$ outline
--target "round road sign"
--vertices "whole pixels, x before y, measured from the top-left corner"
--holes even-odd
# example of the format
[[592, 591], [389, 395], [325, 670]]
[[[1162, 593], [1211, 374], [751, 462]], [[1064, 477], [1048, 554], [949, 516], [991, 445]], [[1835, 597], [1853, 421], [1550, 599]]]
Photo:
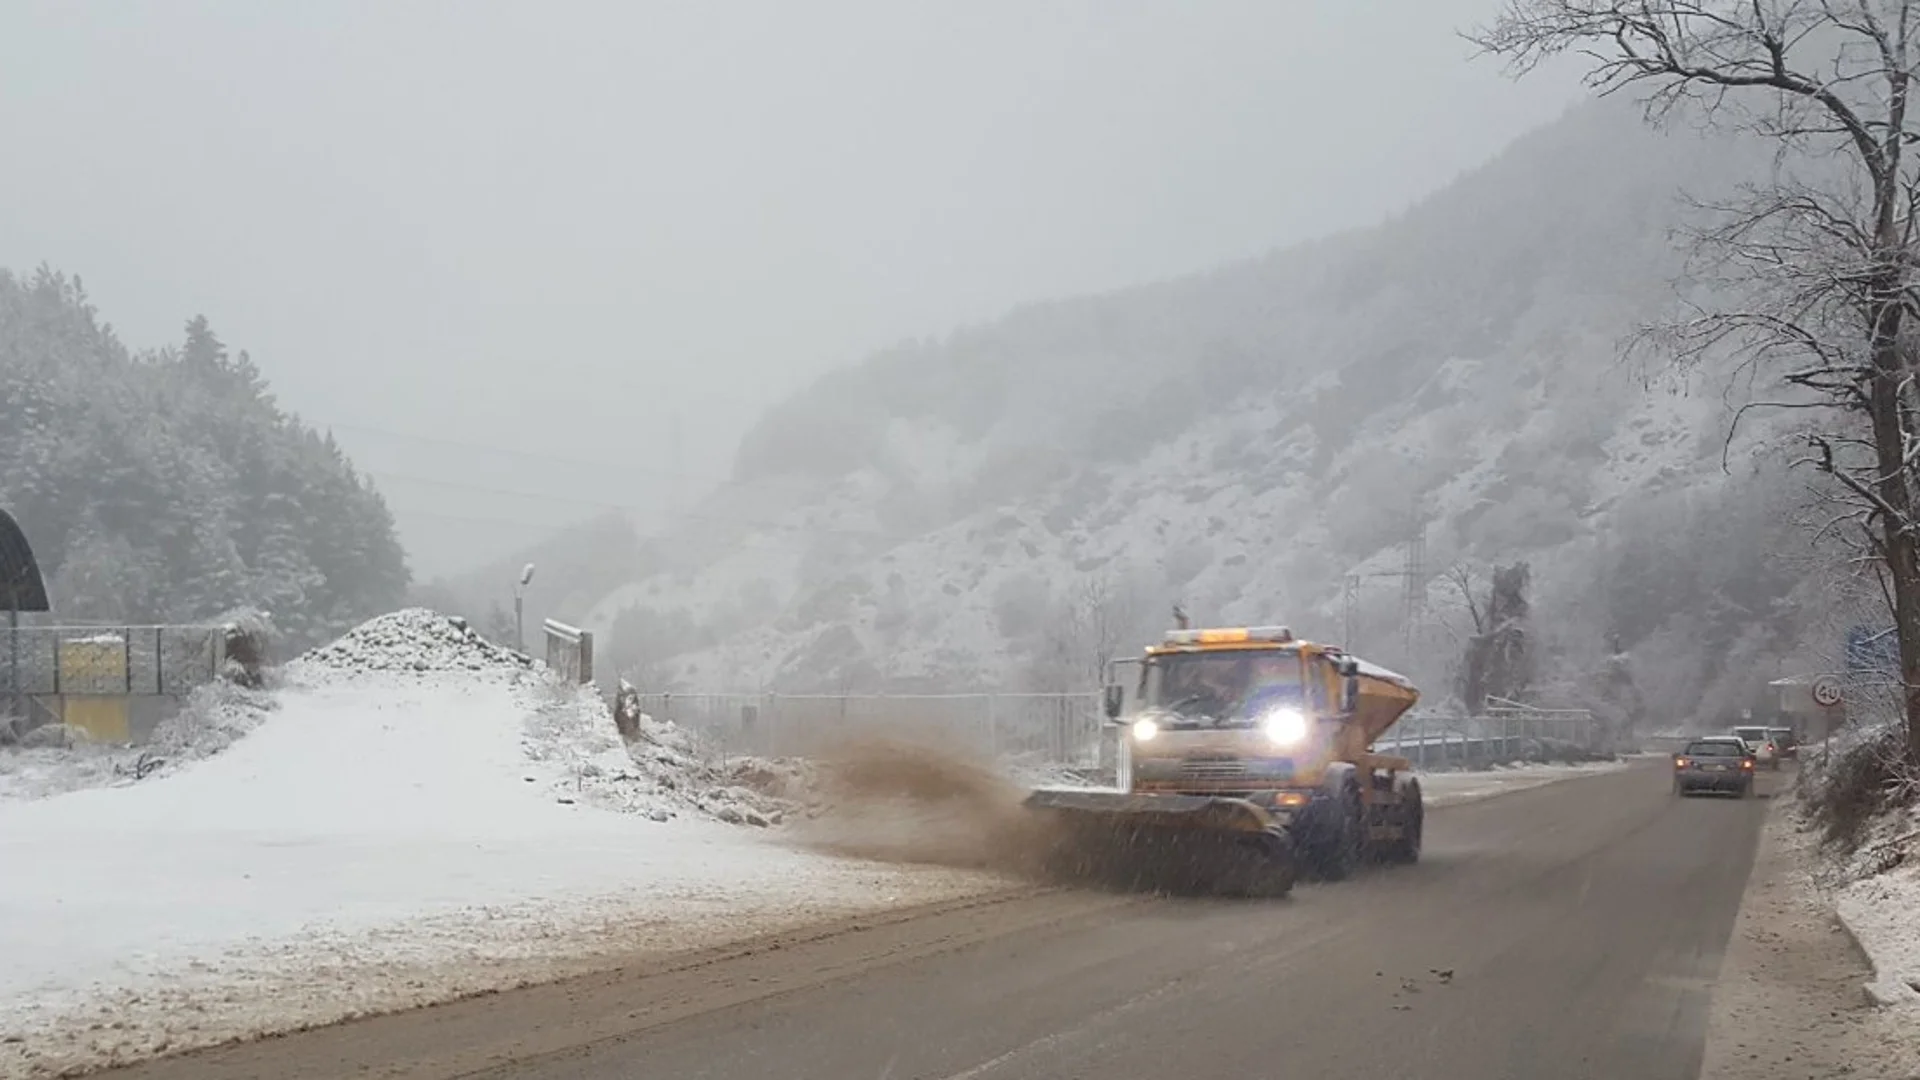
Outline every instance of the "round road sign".
[[1842, 689], [1838, 681], [1830, 677], [1822, 677], [1814, 682], [1811, 688], [1811, 695], [1815, 703], [1824, 707], [1832, 707], [1840, 704], [1842, 697]]

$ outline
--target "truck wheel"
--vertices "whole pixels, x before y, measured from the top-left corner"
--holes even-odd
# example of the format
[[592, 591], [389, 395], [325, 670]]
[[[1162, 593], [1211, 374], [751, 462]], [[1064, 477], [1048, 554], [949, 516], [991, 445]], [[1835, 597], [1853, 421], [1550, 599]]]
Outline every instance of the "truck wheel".
[[1361, 860], [1364, 831], [1357, 792], [1349, 788], [1343, 794], [1337, 805], [1330, 808], [1320, 822], [1321, 828], [1315, 847], [1315, 867], [1320, 877], [1328, 881], [1338, 881], [1349, 878]]
[[1418, 781], [1409, 779], [1401, 794], [1403, 802], [1400, 808], [1400, 821], [1403, 835], [1386, 849], [1388, 861], [1404, 864], [1412, 864], [1419, 860], [1423, 844], [1424, 818], [1424, 806]]

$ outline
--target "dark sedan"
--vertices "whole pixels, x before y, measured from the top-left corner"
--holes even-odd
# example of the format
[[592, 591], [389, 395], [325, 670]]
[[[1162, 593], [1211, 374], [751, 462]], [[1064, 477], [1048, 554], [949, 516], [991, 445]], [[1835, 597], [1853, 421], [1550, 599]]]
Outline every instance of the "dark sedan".
[[1676, 795], [1685, 796], [1697, 791], [1726, 792], [1750, 798], [1754, 792], [1755, 760], [1751, 751], [1741, 739], [1732, 737], [1698, 739], [1690, 742], [1681, 752], [1675, 755], [1673, 789]]

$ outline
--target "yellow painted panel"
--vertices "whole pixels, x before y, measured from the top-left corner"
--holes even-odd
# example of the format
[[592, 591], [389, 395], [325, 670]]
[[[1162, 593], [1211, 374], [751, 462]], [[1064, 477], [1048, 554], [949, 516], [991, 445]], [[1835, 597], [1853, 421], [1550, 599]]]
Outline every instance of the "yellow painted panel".
[[118, 635], [104, 635], [95, 638], [65, 640], [59, 643], [59, 673], [61, 690], [82, 694], [125, 693], [127, 645]]
[[65, 723], [82, 730], [95, 742], [122, 743], [131, 741], [129, 717], [128, 698], [121, 696], [70, 695], [63, 695], [63, 719]]

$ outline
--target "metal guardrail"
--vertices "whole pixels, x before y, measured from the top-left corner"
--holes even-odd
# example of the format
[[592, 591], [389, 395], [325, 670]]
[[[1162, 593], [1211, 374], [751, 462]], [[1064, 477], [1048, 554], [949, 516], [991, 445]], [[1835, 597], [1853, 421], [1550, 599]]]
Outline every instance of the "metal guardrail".
[[1482, 765], [1515, 760], [1534, 760], [1601, 755], [1612, 751], [1605, 728], [1586, 710], [1497, 709], [1480, 716], [1417, 715], [1406, 717], [1374, 745], [1377, 751], [1409, 758], [1417, 769]]
[[79, 695], [120, 696], [181, 696], [218, 677], [225, 658], [225, 627], [209, 626], [27, 627], [0, 630], [0, 697]]
[[548, 618], [544, 623], [546, 647], [546, 659], [549, 669], [566, 681], [575, 684], [591, 683], [594, 679], [593, 650], [593, 632]]

